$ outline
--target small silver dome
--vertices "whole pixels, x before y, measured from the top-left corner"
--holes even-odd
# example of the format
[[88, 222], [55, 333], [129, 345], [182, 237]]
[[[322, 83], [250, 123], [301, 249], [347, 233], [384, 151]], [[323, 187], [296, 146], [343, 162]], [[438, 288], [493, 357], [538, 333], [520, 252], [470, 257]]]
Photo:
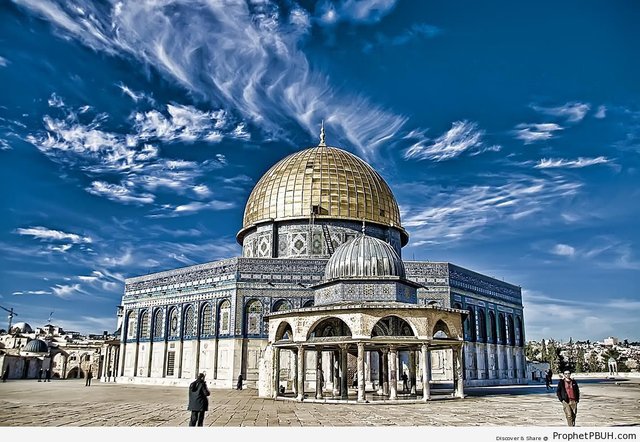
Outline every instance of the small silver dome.
[[29, 353], [48, 353], [48, 345], [43, 341], [39, 339], [33, 339], [26, 344], [21, 350], [22, 352]]
[[327, 263], [325, 271], [325, 281], [344, 279], [405, 279], [405, 270], [403, 262], [391, 245], [379, 239], [363, 234], [338, 247]]

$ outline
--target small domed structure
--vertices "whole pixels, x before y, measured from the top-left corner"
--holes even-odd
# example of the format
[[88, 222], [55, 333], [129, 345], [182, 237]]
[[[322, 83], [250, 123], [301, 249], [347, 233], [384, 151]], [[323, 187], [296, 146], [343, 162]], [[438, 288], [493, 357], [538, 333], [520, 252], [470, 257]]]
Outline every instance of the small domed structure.
[[42, 340], [38, 339], [33, 339], [26, 344], [21, 350], [22, 353], [48, 353], [49, 349], [47, 343]]
[[351, 279], [405, 279], [405, 268], [402, 260], [391, 245], [377, 238], [362, 234], [337, 248], [327, 263], [325, 271], [325, 281]]
[[13, 325], [9, 331], [11, 333], [33, 333], [33, 329], [32, 328], [28, 323], [24, 322], [18, 322]]

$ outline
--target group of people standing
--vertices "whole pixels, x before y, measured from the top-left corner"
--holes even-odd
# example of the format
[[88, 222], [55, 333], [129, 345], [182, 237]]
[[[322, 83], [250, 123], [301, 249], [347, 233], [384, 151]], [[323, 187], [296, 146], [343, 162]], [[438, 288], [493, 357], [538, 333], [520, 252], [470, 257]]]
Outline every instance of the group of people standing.
[[[38, 375], [38, 382], [50, 382], [51, 376], [51, 371], [48, 367], [47, 369], [40, 368]], [[44, 380], [43, 378], [44, 375]]]

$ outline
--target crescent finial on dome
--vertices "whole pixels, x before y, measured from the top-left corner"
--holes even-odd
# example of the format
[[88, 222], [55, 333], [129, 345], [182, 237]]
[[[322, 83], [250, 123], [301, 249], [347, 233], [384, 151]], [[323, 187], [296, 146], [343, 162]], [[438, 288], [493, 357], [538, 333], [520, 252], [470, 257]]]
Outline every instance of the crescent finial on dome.
[[325, 141], [325, 133], [324, 126], [324, 122], [322, 119], [321, 128], [320, 137], [320, 141], [319, 146], [326, 146]]

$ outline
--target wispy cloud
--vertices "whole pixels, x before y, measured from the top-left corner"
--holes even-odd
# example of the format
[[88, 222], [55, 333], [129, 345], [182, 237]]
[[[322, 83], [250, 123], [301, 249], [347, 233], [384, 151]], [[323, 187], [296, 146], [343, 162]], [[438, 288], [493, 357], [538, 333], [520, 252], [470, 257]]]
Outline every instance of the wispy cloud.
[[551, 253], [561, 256], [572, 257], [574, 256], [576, 252], [575, 248], [566, 244], [555, 244], [551, 250]]
[[513, 132], [516, 138], [524, 141], [525, 144], [528, 144], [539, 141], [547, 140], [553, 137], [553, 133], [563, 129], [562, 127], [554, 123], [530, 124], [523, 123], [516, 126], [516, 130]]
[[[71, 4], [59, 4], [49, 0], [14, 0], [19, 4], [54, 24], [58, 32], [76, 39], [95, 50], [134, 57], [146, 64], [153, 66], [166, 76], [187, 89], [261, 129], [270, 137], [288, 141], [289, 135], [283, 131], [283, 121], [296, 123], [316, 139], [321, 118], [328, 122], [333, 137], [346, 139], [368, 158], [374, 157], [382, 142], [396, 135], [407, 119], [372, 103], [367, 97], [337, 88], [330, 84], [328, 76], [312, 68], [306, 56], [300, 49], [300, 43], [310, 34], [309, 13], [295, 4], [285, 12], [272, 2], [207, 2], [203, 0], [166, 0], [161, 8], [150, 2], [113, 2], [109, 12], [105, 13], [103, 6], [86, 2], [81, 12]], [[339, 18], [364, 23], [375, 22], [392, 10], [397, 2], [389, 0], [354, 1], [346, 0], [334, 5]]]
[[326, 0], [319, 3], [316, 9], [316, 14], [321, 24], [328, 25], [333, 25], [341, 21], [357, 23], [374, 23], [379, 21], [393, 10], [398, 0], [340, 0], [336, 2]]
[[32, 236], [38, 239], [48, 241], [69, 241], [75, 244], [86, 243], [90, 243], [93, 241], [90, 237], [47, 228], [40, 226], [35, 226], [37, 227], [21, 228], [16, 229], [16, 234]]
[[595, 118], [602, 119], [606, 117], [607, 109], [607, 107], [603, 105], [599, 105], [596, 112], [594, 115]]
[[[477, 185], [460, 188], [450, 188], [433, 185], [422, 185], [418, 183], [409, 183], [399, 186], [403, 224], [409, 231], [412, 239], [409, 248], [426, 244], [438, 244], [454, 242], [473, 236], [479, 238], [490, 228], [494, 229], [499, 225], [509, 225], [516, 221], [546, 210], [553, 204], [557, 204], [559, 200], [573, 196], [578, 192], [582, 185], [562, 177], [542, 178], [534, 178], [526, 176], [509, 176], [505, 184], [493, 185]], [[406, 201], [412, 202], [403, 204], [405, 189], [409, 192]], [[425, 198], [416, 198], [416, 195], [425, 195]]]
[[405, 151], [404, 156], [405, 159], [411, 159], [441, 161], [448, 160], [457, 157], [470, 149], [483, 150], [483, 141], [484, 131], [479, 129], [476, 123], [465, 121], [457, 121], [452, 124], [452, 128], [429, 144], [427, 140], [421, 140], [414, 144]]
[[367, 42], [364, 47], [364, 51], [368, 53], [372, 52], [376, 46], [399, 46], [407, 44], [415, 40], [433, 38], [442, 33], [442, 30], [436, 26], [424, 23], [419, 23], [417, 24], [413, 24], [410, 28], [399, 34], [391, 36], [388, 36], [382, 33], [376, 33], [374, 40]]
[[18, 291], [11, 293], [16, 296], [25, 295], [49, 295], [52, 293], [51, 292], [43, 290], [29, 290], [25, 291]]
[[153, 203], [155, 199], [155, 195], [148, 193], [137, 193], [133, 188], [133, 183], [129, 180], [125, 185], [115, 184], [99, 181], [93, 181], [90, 187], [86, 188], [87, 192], [97, 196], [104, 197], [116, 202], [125, 203], [135, 203], [142, 204]]
[[563, 105], [555, 107], [548, 107], [532, 104], [531, 107], [538, 112], [548, 115], [565, 118], [567, 122], [576, 123], [582, 120], [590, 109], [590, 105], [586, 103], [574, 102], [569, 102]]
[[11, 62], [5, 58], [1, 56], [0, 57], [0, 67], [6, 67]]
[[539, 169], [558, 168], [581, 168], [599, 164], [605, 164], [610, 163], [610, 160], [602, 156], [592, 158], [586, 158], [580, 157], [575, 160], [561, 159], [543, 158], [534, 167]]
[[76, 284], [66, 285], [55, 284], [51, 289], [53, 293], [56, 297], [64, 298], [68, 298], [73, 294], [81, 292], [81, 288], [79, 283]]
[[[623, 339], [636, 337], [637, 318], [640, 313], [640, 303], [632, 298], [604, 298], [594, 302], [574, 298], [564, 293], [546, 294], [530, 290], [523, 289], [523, 298], [527, 327], [527, 339], [536, 340], [553, 338], [566, 341], [570, 338], [577, 339], [589, 339], [593, 341], [600, 341], [607, 336], [615, 335]], [[558, 322], [565, 324], [561, 329], [557, 327]]]

